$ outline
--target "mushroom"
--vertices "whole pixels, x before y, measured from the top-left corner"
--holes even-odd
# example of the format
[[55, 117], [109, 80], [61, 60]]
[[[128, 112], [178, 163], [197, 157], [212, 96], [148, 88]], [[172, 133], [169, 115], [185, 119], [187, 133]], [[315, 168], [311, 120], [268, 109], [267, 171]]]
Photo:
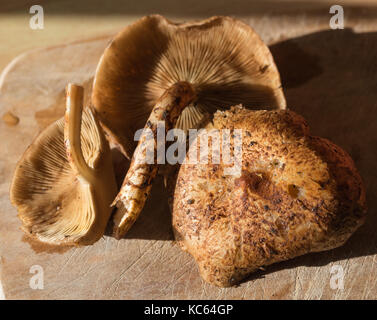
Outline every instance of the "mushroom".
[[66, 117], [60, 119], [50, 125], [40, 134], [26, 151], [17, 165], [11, 186], [10, 195], [12, 204], [17, 207], [19, 216], [22, 222], [22, 228], [26, 233], [40, 241], [52, 244], [83, 245], [92, 244], [103, 235], [112, 210], [110, 205], [117, 192], [116, 182], [113, 170], [110, 149], [100, 126], [89, 108], [83, 109], [83, 88], [77, 85], [69, 84], [67, 88]]
[[[190, 253], [198, 263], [201, 275], [205, 281], [218, 286], [225, 287], [236, 284], [251, 273], [268, 265], [307, 253], [328, 250], [342, 245], [365, 220], [366, 211], [365, 188], [352, 160], [346, 152], [326, 139], [318, 137], [311, 136], [305, 120], [294, 112], [285, 110], [271, 111], [252, 111], [237, 106], [230, 110], [216, 113], [212, 123], [207, 124], [205, 130], [242, 129], [242, 170], [237, 174], [227, 175], [225, 170], [233, 164], [214, 163], [210, 149], [208, 164], [196, 164], [187, 162], [181, 165], [176, 182], [172, 204], [173, 214], [173, 226], [175, 237], [182, 249]], [[188, 155], [196, 151], [199, 144], [192, 143]], [[202, 133], [196, 138], [201, 139]]]
[[126, 28], [115, 37], [104, 52], [97, 67], [93, 86], [92, 103], [98, 117], [112, 140], [120, 144], [124, 154], [130, 159], [135, 148], [134, 132], [143, 127], [155, 104], [165, 91], [175, 83], [182, 81], [190, 83], [198, 98], [184, 110], [178, 119], [176, 126], [183, 129], [194, 128], [200, 123], [207, 112], [211, 113], [217, 110], [219, 106], [226, 108], [241, 102], [248, 107], [285, 109], [286, 103], [282, 89], [279, 73], [268, 48], [250, 26], [238, 20], [228, 17], [213, 17], [199, 22], [176, 24], [159, 15], [151, 15], [142, 18]]
[[[121, 31], [107, 47], [98, 64], [93, 85], [92, 102], [96, 115], [105, 129], [110, 140], [118, 144], [125, 155], [130, 158], [135, 148], [134, 134], [139, 128], [143, 128], [154, 107], [164, 103], [161, 97], [177, 91], [169, 89], [182, 82], [186, 83], [195, 99], [186, 99], [189, 103], [178, 117], [175, 127], [183, 129], [197, 128], [207, 117], [221, 106], [225, 109], [239, 102], [250, 107], [257, 107], [285, 109], [286, 105], [278, 71], [268, 48], [250, 26], [230, 17], [214, 17], [200, 22], [177, 24], [171, 22], [159, 15], [151, 15], [143, 18]], [[131, 187], [130, 182], [137, 173], [131, 168], [114, 203], [118, 208], [115, 219], [114, 233], [119, 238], [126, 232], [138, 216], [149, 193], [150, 188]], [[146, 165], [143, 170], [144, 180], [150, 184], [157, 170], [155, 165]], [[184, 97], [175, 97], [181, 101], [175, 104], [183, 103]]]

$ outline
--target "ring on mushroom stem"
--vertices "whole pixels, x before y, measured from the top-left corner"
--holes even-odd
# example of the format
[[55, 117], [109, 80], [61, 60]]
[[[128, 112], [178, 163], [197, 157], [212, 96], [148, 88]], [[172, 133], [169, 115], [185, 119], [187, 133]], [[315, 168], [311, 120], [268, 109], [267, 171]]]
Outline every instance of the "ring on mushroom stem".
[[67, 91], [66, 112], [65, 117], [58, 120], [45, 129], [33, 142], [23, 155], [16, 168], [11, 187], [10, 194], [11, 202], [17, 207], [23, 230], [29, 235], [40, 241], [52, 244], [73, 244], [86, 245], [94, 243], [103, 235], [112, 210], [110, 205], [117, 192], [117, 187], [112, 164], [110, 149], [100, 126], [89, 108], [83, 109], [83, 88], [73, 84], [68, 84]]
[[[114, 236], [119, 239], [125, 234], [137, 219], [149, 195], [154, 177], [156, 176], [158, 168], [156, 161], [152, 164], [144, 163], [139, 159], [144, 158], [144, 153], [143, 145], [148, 136], [143, 136], [136, 147], [130, 166], [125, 178], [121, 189], [113, 203], [118, 209], [114, 217]], [[165, 121], [166, 131], [174, 126], [180, 114], [196, 97], [195, 91], [189, 83], [185, 82], [178, 82], [170, 87], [161, 97], [152, 111], [145, 126], [153, 132], [154, 140], [156, 140], [158, 121]]]

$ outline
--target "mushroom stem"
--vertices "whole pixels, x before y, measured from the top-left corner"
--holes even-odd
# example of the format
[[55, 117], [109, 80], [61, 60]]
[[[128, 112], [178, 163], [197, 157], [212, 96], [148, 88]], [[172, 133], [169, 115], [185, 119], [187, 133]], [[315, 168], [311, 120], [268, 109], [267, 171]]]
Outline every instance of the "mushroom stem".
[[75, 84], [69, 83], [67, 87], [66, 108], [65, 117], [64, 138], [68, 160], [72, 168], [82, 180], [88, 183], [95, 181], [95, 175], [92, 168], [88, 166], [83, 155], [81, 147], [81, 130], [83, 106], [83, 95], [84, 91], [83, 87]]
[[[149, 195], [154, 177], [156, 176], [158, 168], [156, 161], [156, 151], [153, 165], [142, 161], [145, 157], [144, 148], [145, 142], [148, 138], [145, 134], [140, 140], [134, 152], [129, 170], [128, 170], [121, 189], [113, 203], [118, 209], [114, 217], [114, 235], [118, 240], [125, 234], [137, 219]], [[175, 124], [179, 116], [185, 107], [189, 105], [195, 98], [196, 94], [192, 86], [186, 82], [177, 82], [170, 87], [160, 98], [154, 107], [146, 123], [145, 128], [151, 130], [156, 142], [158, 121], [165, 121], [165, 126], [166, 130], [171, 129]], [[156, 150], [157, 142], [153, 144]]]

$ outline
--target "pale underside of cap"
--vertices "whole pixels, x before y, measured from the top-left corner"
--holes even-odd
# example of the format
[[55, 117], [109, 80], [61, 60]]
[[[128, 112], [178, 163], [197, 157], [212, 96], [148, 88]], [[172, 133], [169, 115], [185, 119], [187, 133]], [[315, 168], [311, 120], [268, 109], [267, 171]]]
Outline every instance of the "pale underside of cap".
[[155, 103], [167, 88], [179, 81], [186, 81], [192, 84], [198, 95], [197, 100], [184, 110], [177, 122], [176, 127], [184, 129], [195, 128], [204, 118], [218, 109], [226, 109], [233, 105], [241, 103], [246, 107], [260, 109], [285, 109], [286, 105], [279, 74], [269, 49], [251, 27], [238, 20], [228, 17], [215, 17], [199, 22], [180, 24], [175, 24], [158, 15], [151, 15], [143, 18], [126, 28], [116, 36], [105, 51], [97, 68], [93, 89], [92, 103], [100, 120], [107, 129], [113, 139], [121, 145], [125, 154], [130, 157], [136, 145], [133, 138], [135, 131], [143, 127]]
[[[17, 166], [10, 191], [11, 201], [17, 208], [19, 216], [22, 222], [22, 228], [26, 233], [40, 241], [57, 244], [63, 243], [70, 244], [80, 243], [89, 231], [96, 217], [96, 205], [94, 199], [93, 187], [78, 178], [77, 173], [73, 171], [67, 157], [64, 141], [64, 117], [53, 123], [40, 134], [26, 151]], [[89, 167], [95, 168], [100, 160], [105, 147], [93, 115], [86, 109], [83, 113], [81, 135], [81, 144], [83, 155]]]

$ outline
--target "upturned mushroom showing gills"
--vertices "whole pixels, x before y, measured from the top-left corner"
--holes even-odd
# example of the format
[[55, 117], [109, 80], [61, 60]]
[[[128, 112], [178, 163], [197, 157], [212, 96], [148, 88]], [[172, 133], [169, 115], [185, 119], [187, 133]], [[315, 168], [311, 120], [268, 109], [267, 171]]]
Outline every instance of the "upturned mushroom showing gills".
[[[162, 96], [172, 88], [180, 83], [185, 83], [196, 99], [187, 99], [177, 96], [177, 104], [188, 102], [175, 122], [170, 125], [183, 129], [197, 128], [203, 120], [220, 106], [225, 109], [237, 103], [242, 103], [248, 107], [261, 108], [285, 109], [286, 104], [278, 71], [268, 48], [250, 26], [230, 17], [214, 17], [200, 22], [177, 24], [171, 22], [159, 15], [151, 15], [143, 18], [126, 28], [115, 37], [102, 55], [96, 71], [93, 87], [92, 103], [98, 117], [111, 140], [119, 145], [123, 153], [130, 158], [136, 146], [134, 135], [136, 131], [145, 126], [154, 106], [163, 103]], [[142, 174], [135, 172], [132, 166], [114, 203], [118, 208], [115, 218], [115, 235], [119, 238], [127, 231], [140, 212], [149, 193], [149, 186], [157, 170], [154, 165], [144, 167]], [[149, 177], [137, 180], [137, 176]], [[133, 183], [133, 178], [139, 182]], [[141, 155], [136, 152], [137, 158]]]
[[17, 207], [19, 216], [22, 222], [22, 229], [30, 236], [40, 241], [52, 244], [88, 245], [93, 243], [102, 237], [112, 210], [110, 206], [117, 192], [116, 182], [112, 164], [110, 149], [101, 128], [88, 107], [83, 110], [83, 87], [71, 84], [67, 88], [66, 112], [65, 117], [53, 123], [40, 134], [26, 151], [17, 165], [12, 183], [10, 192], [11, 202]]
[[[309, 128], [303, 118], [291, 111], [282, 110], [272, 111], [253, 111], [238, 107], [229, 110], [216, 112], [212, 123], [208, 123], [205, 130], [242, 129], [242, 167], [237, 175], [227, 175], [224, 170], [231, 165], [217, 164], [212, 161], [212, 149], [209, 153], [208, 164], [192, 164], [188, 162], [181, 165], [176, 182], [173, 201], [173, 224], [175, 236], [182, 248], [193, 256], [198, 264], [201, 275], [205, 281], [220, 286], [230, 286], [236, 284], [251, 273], [267, 265], [292, 258], [307, 253], [328, 250], [342, 245], [365, 220], [366, 210], [365, 190], [361, 179], [350, 156], [340, 148], [326, 139], [309, 135]], [[192, 143], [188, 154], [199, 145]], [[201, 132], [196, 139], [201, 139]]]
[[198, 22], [177, 24], [171, 22], [158, 14], [144, 17], [126, 28], [115, 37], [106, 49], [100, 60], [96, 72], [93, 87], [92, 102], [98, 117], [112, 140], [118, 143], [127, 157], [131, 158], [135, 147], [134, 134], [136, 130], [143, 128], [154, 106], [165, 91], [174, 84], [181, 81], [189, 82], [196, 93], [197, 99], [183, 110], [176, 123], [176, 127], [184, 129], [195, 128], [207, 112], [212, 113], [220, 107], [225, 108], [240, 103], [252, 108], [262, 108], [285, 109], [286, 104], [281, 85], [279, 73], [268, 48], [250, 26], [238, 20], [228, 17], [214, 17]]

